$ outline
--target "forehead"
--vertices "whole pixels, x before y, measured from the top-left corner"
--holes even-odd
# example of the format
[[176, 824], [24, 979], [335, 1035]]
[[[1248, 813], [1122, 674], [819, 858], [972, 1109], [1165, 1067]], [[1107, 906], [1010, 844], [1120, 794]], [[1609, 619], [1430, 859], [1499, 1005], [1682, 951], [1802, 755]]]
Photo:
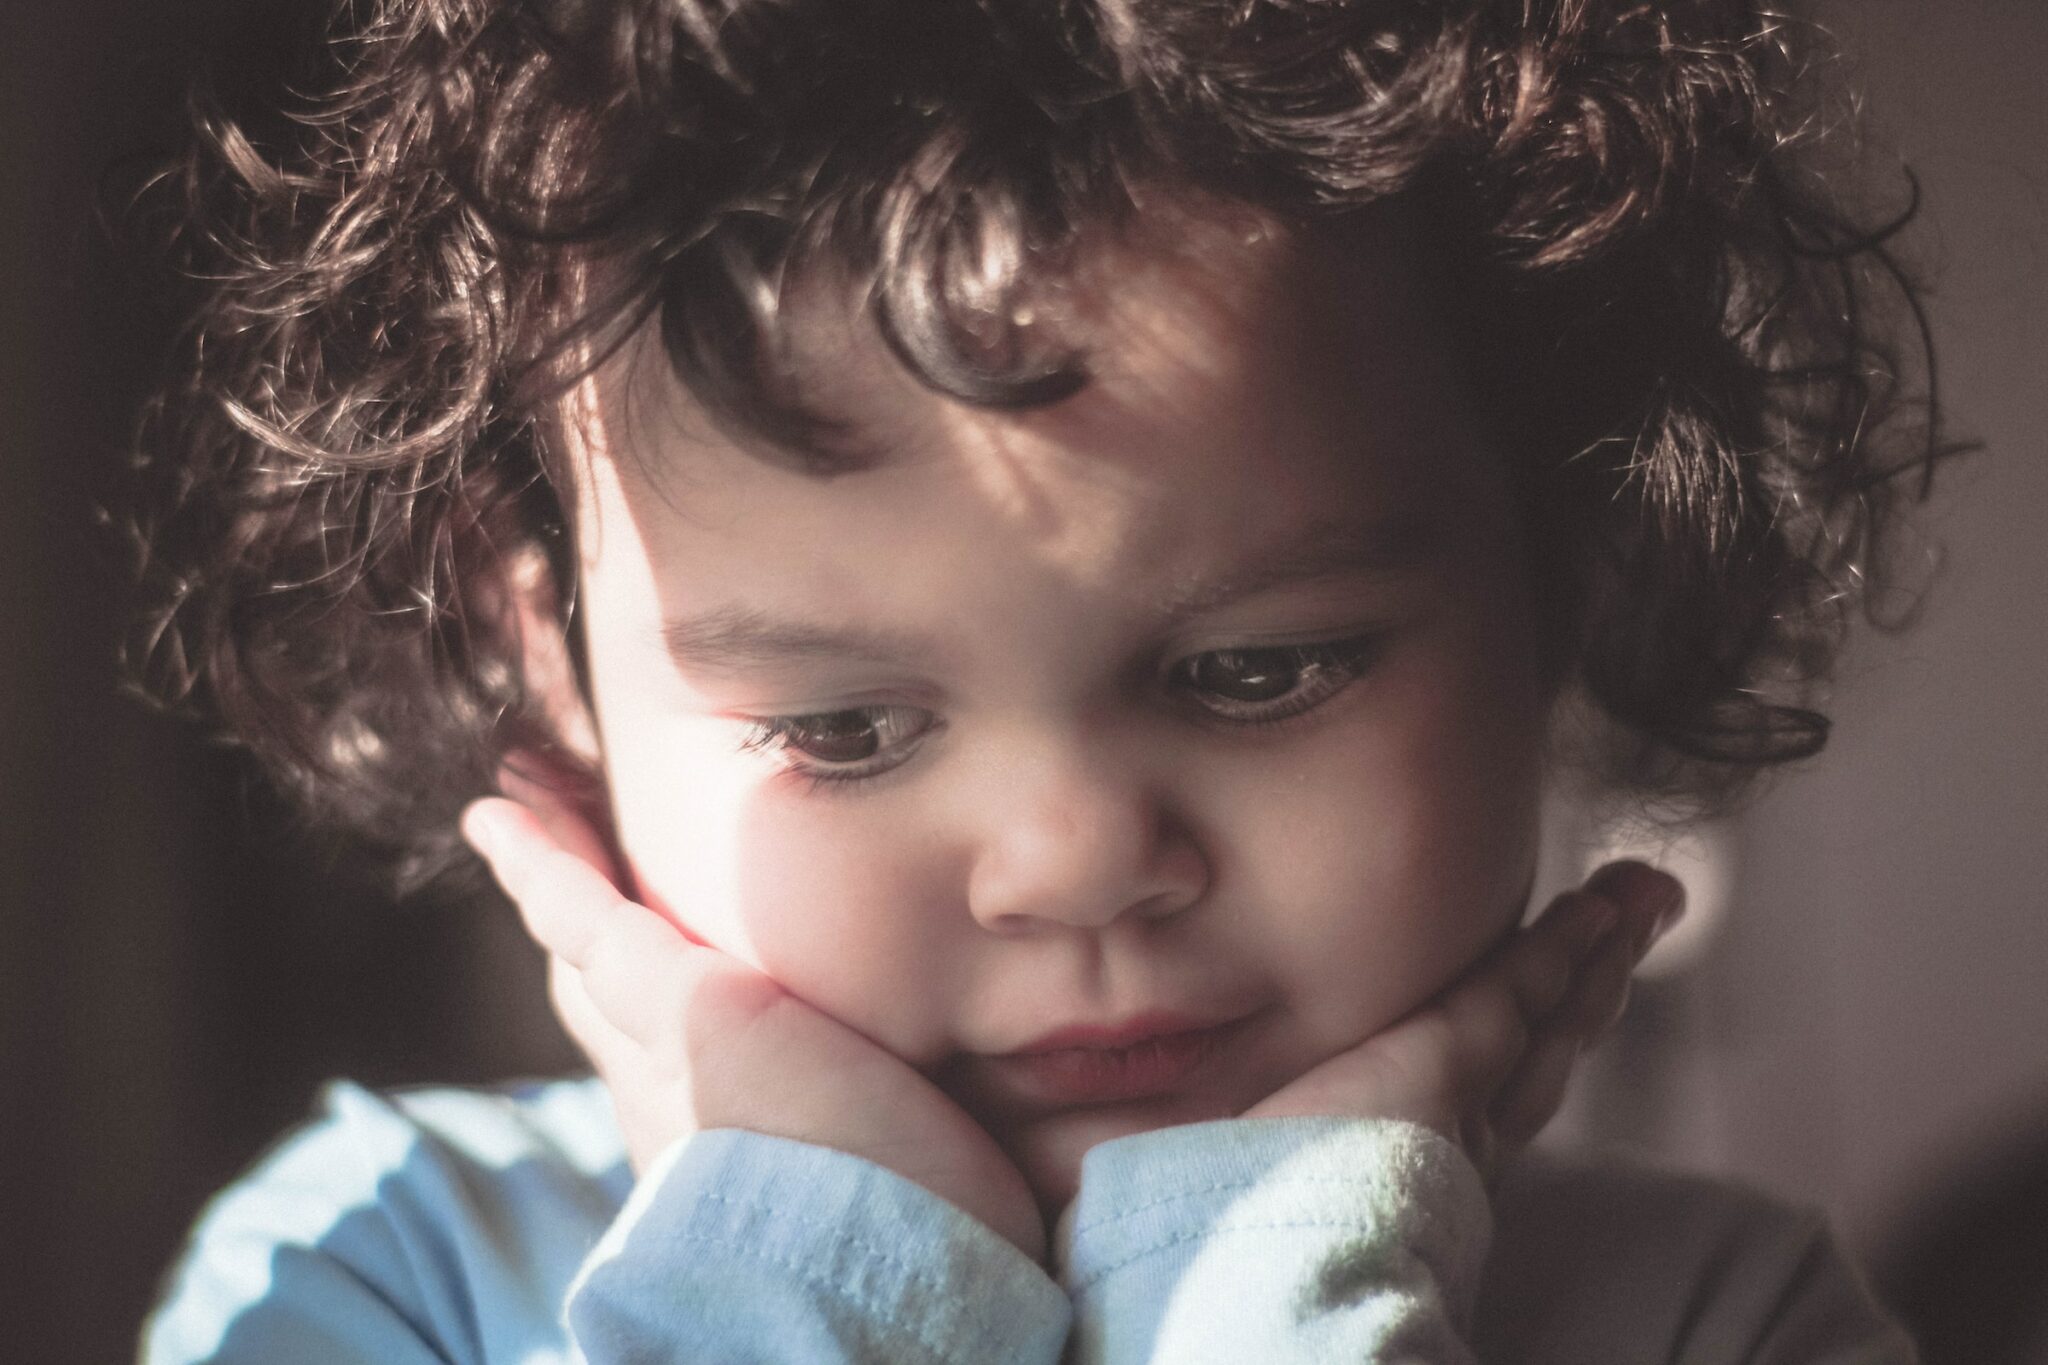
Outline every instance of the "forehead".
[[[1291, 229], [1255, 209], [1170, 198], [1128, 227], [1085, 236], [1071, 263], [1023, 283], [1009, 312], [1040, 351], [1079, 353], [1090, 375], [1082, 390], [1063, 401], [1016, 410], [992, 410], [946, 399], [919, 383], [880, 340], [855, 291], [825, 271], [811, 271], [791, 289], [788, 355], [801, 400], [846, 431], [856, 448], [883, 461], [915, 457], [930, 447], [929, 437], [975, 427], [1046, 436], [1114, 423], [1162, 428], [1223, 420], [1237, 428], [1331, 421], [1378, 426], [1442, 417], [1425, 401], [1455, 389], [1442, 317], [1428, 278], [1418, 225], [1401, 205], [1391, 203], [1336, 230]], [[1174, 457], [1169, 441], [1132, 439], [1128, 455]]]
[[636, 348], [599, 375], [587, 398], [581, 500], [593, 517], [627, 517], [645, 554], [695, 591], [725, 591], [750, 564], [787, 594], [836, 582], [841, 601], [857, 597], [861, 575], [945, 572], [945, 561], [1001, 545], [1053, 582], [1164, 591], [1275, 541], [1327, 539], [1333, 529], [1435, 521], [1464, 525], [1497, 509], [1498, 467], [1477, 436], [1409, 225], [1391, 213], [1333, 236], [1309, 237], [1248, 213], [1173, 217], [1094, 247], [1029, 305], [1086, 357], [1091, 381], [1059, 403], [1017, 411], [981, 409], [931, 392], [899, 365], [842, 283], [819, 274], [792, 292], [791, 358], [804, 403], [853, 434], [873, 466], [825, 478], [802, 473], [712, 426], [653, 345]]

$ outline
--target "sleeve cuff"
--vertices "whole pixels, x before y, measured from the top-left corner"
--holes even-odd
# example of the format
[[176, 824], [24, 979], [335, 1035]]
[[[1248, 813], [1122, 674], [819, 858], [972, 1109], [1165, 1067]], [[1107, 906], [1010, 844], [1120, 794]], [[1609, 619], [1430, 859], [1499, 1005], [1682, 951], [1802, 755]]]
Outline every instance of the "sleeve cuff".
[[912, 1182], [877, 1165], [827, 1148], [735, 1130], [714, 1130], [673, 1145], [642, 1175], [625, 1207], [581, 1271], [567, 1308], [571, 1329], [590, 1360], [646, 1358], [646, 1349], [713, 1351], [722, 1359], [894, 1359], [1055, 1361], [1071, 1318], [1067, 1299], [1042, 1268], [983, 1224]]
[[1081, 1195], [1056, 1234], [1058, 1265], [1075, 1306], [1082, 1359], [1227, 1358], [1226, 1342], [1267, 1341], [1266, 1360], [1329, 1359], [1340, 1348], [1430, 1342], [1400, 1359], [1466, 1359], [1457, 1338], [1470, 1318], [1491, 1235], [1491, 1213], [1482, 1180], [1459, 1147], [1424, 1127], [1385, 1120], [1290, 1118], [1222, 1121], [1172, 1128], [1105, 1143], [1084, 1159]]

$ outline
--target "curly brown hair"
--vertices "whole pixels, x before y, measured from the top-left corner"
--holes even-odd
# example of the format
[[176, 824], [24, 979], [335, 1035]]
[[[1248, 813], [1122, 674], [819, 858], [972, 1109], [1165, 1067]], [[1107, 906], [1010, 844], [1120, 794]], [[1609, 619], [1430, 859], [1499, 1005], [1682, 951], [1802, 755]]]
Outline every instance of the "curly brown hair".
[[550, 407], [593, 357], [654, 322], [681, 378], [715, 417], [821, 477], [857, 457], [796, 396], [776, 284], [788, 268], [828, 259], [865, 285], [879, 332], [921, 383], [975, 405], [1051, 404], [1088, 382], [1087, 363], [1014, 322], [1022, 294], [1068, 267], [1083, 230], [1132, 223], [1132, 184], [1166, 183], [1313, 227], [1398, 195], [1420, 206], [1445, 254], [1451, 311], [1487, 415], [1518, 462], [1563, 663], [1629, 742], [1605, 756], [1613, 777], [1638, 793], [1721, 802], [1761, 768], [1816, 752], [1828, 728], [1808, 696], [1877, 575], [1901, 495], [1923, 494], [1939, 453], [1932, 401], [1906, 402], [1905, 384], [1933, 372], [1916, 292], [1885, 245], [1902, 220], [1866, 225], [1813, 170], [1815, 32], [1747, 0], [548, 0], [358, 0], [285, 100], [240, 114], [202, 98], [192, 147], [158, 186], [177, 198], [187, 275], [202, 286], [175, 372], [144, 425], [145, 679], [157, 695], [213, 709], [311, 805], [434, 869], [454, 851], [454, 818], [509, 752], [548, 746], [504, 600], [513, 564], [543, 554], [569, 604], [564, 519], [546, 439]]

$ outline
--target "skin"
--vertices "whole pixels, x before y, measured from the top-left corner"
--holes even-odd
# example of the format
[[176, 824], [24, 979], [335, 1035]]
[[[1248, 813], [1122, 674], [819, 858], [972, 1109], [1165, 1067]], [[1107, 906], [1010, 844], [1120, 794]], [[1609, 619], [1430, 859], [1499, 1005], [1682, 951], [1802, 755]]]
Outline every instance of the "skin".
[[[590, 708], [558, 686], [558, 714], [604, 774], [608, 808], [580, 813], [529, 780], [472, 809], [464, 824], [556, 962], [556, 1006], [611, 1085], [637, 1159], [696, 1127], [730, 1124], [830, 1144], [886, 1163], [975, 1213], [1035, 1256], [1093, 1144], [1174, 1123], [1286, 1113], [1358, 1113], [1428, 1122], [1486, 1158], [1529, 1137], [1555, 1109], [1577, 1047], [1617, 1012], [1629, 969], [1676, 898], [1669, 878], [1626, 866], [1522, 932], [1551, 702], [1506, 463], [1477, 430], [1398, 223], [1366, 231], [1341, 255], [1243, 215], [1184, 221], [1177, 244], [1101, 244], [1075, 279], [1059, 324], [1091, 357], [1092, 383], [1052, 408], [991, 412], [940, 398], [910, 381], [828, 281], [801, 293], [796, 361], [810, 397], [882, 456], [871, 469], [820, 480], [744, 449], [702, 417], [651, 348], [630, 349], [577, 392], [569, 418]], [[1020, 1093], [996, 1061], [1054, 1029], [1159, 1011], [1236, 1026], [1228, 1042], [1166, 1096], [1106, 1105], [1051, 1105]], [[711, 653], [762, 619], [886, 636], [888, 652]], [[545, 632], [536, 632], [535, 676], [566, 676]]]

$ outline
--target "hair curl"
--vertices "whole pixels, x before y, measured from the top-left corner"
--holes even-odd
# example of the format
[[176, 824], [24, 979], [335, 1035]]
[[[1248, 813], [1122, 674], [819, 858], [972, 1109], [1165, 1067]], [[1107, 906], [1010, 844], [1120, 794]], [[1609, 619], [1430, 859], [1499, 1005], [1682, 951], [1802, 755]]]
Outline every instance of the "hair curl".
[[1812, 72], [1812, 32], [1746, 0], [496, 0], [357, 0], [286, 108], [233, 115], [201, 99], [192, 147], [159, 185], [177, 199], [186, 269], [202, 289], [175, 373], [145, 424], [146, 682], [158, 695], [211, 707], [311, 805], [432, 867], [446, 862], [460, 803], [491, 788], [501, 757], [551, 738], [523, 683], [504, 587], [518, 559], [544, 553], [569, 601], [563, 518], [543, 435], [570, 356], [600, 353], [653, 320], [682, 379], [711, 412], [821, 476], [857, 459], [801, 401], [788, 366], [778, 283], [787, 268], [829, 258], [866, 285], [879, 331], [920, 382], [975, 405], [1053, 403], [1087, 382], [1087, 363], [1013, 322], [1017, 298], [1070, 263], [1083, 230], [1132, 222], [1132, 184], [1174, 184], [1313, 227], [1398, 195], [1424, 206], [1444, 245], [1453, 314], [1488, 414], [1509, 440], [1533, 514], [1564, 661], [1629, 742], [1607, 758], [1635, 791], [1718, 801], [1762, 767], [1814, 753], [1827, 731], [1807, 697], [1875, 574], [1901, 494], [1923, 492], [1938, 454], [1932, 404], [1907, 404], [1903, 386], [1926, 359], [1916, 292], [1884, 245], [1900, 221], [1864, 227], [1806, 167], [1819, 113], [1794, 95]]

